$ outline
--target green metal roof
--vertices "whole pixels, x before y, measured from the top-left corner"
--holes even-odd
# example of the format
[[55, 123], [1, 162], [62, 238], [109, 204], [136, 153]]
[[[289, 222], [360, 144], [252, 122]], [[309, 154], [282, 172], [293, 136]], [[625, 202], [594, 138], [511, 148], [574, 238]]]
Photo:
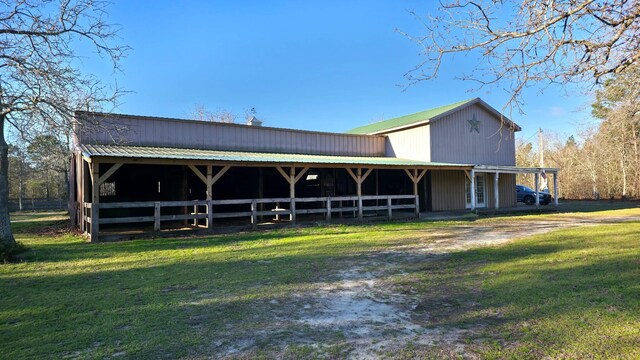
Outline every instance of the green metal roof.
[[390, 157], [367, 157], [345, 156], [316, 155], [281, 153], [268, 153], [191, 149], [160, 147], [126, 146], [122, 145], [81, 145], [80, 149], [83, 156], [90, 158], [98, 158], [102, 157], [138, 159], [167, 159], [234, 162], [284, 164], [329, 164], [352, 165], [387, 166], [408, 167], [412, 166], [425, 167], [450, 167], [457, 168], [474, 166], [467, 164], [456, 164], [428, 162]]
[[422, 121], [428, 120], [433, 118], [458, 107], [475, 100], [475, 98], [439, 107], [416, 113], [386, 120], [355, 128], [348, 131], [345, 133], [352, 134], [370, 134], [385, 130], [408, 125]]

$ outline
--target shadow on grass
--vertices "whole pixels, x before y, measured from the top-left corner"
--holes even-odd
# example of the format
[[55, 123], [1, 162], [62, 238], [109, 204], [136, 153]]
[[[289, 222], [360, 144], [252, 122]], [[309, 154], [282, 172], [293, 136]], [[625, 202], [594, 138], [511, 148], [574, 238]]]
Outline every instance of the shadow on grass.
[[[640, 222], [629, 224], [559, 232], [545, 236], [543, 240], [528, 240], [500, 247], [482, 248], [454, 254], [448, 259], [427, 264], [423, 269], [423, 275], [416, 277], [433, 287], [420, 289], [424, 296], [414, 315], [417, 320], [430, 327], [465, 328], [480, 329], [480, 342], [499, 343], [498, 351], [488, 357], [557, 357], [582, 358], [594, 355], [632, 357], [640, 345], [640, 324], [636, 321], [640, 316], [640, 288], [637, 283], [640, 272]], [[423, 278], [428, 274], [434, 280], [428, 281]], [[418, 280], [410, 286], [421, 286]]]
[[[199, 252], [175, 255], [171, 258], [151, 256], [105, 264], [99, 259], [83, 258], [86, 254], [81, 252], [69, 255], [80, 257], [78, 268], [59, 269], [57, 264], [46, 272], [38, 268], [47, 263], [32, 263], [34, 267], [3, 274], [0, 278], [0, 287], [6, 292], [0, 300], [0, 334], [8, 348], [4, 355], [15, 358], [55, 356], [103, 357], [122, 352], [133, 358], [175, 358], [198, 354], [211, 354], [217, 347], [215, 340], [234, 342], [228, 335], [258, 339], [257, 332], [266, 329], [287, 333], [278, 320], [303, 307], [296, 303], [273, 305], [272, 300], [288, 299], [294, 294], [304, 294], [305, 289], [324, 279], [341, 264], [351, 263], [359, 255], [339, 255], [340, 250], [320, 247], [311, 251], [300, 251], [301, 244], [294, 242], [281, 245], [268, 245], [258, 248], [238, 249], [228, 248], [223, 252], [206, 253], [201, 241], [188, 248]], [[142, 245], [170, 249], [184, 245], [177, 240]], [[73, 251], [73, 246], [51, 246], [50, 253]], [[104, 250], [106, 246], [98, 245], [90, 248]], [[233, 239], [218, 239], [232, 245]], [[205, 246], [223, 246], [217, 242]], [[243, 241], [254, 241], [245, 237]], [[115, 246], [128, 244], [106, 244]]]

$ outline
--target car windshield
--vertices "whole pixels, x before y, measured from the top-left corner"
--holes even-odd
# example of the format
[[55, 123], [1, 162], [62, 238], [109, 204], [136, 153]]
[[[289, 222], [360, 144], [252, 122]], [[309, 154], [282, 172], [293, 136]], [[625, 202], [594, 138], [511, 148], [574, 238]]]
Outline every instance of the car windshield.
[[523, 191], [528, 192], [535, 192], [534, 190], [525, 186], [521, 186], [523, 185], [520, 186]]

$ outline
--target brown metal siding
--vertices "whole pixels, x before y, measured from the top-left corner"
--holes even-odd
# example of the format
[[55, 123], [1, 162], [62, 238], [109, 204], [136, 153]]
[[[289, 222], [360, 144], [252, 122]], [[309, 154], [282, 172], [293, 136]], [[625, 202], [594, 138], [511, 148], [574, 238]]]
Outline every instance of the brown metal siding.
[[[431, 162], [467, 163], [489, 165], [500, 165], [515, 166], [515, 143], [513, 133], [505, 126], [501, 126], [501, 122], [490, 113], [477, 104], [462, 109], [442, 118], [431, 122], [430, 126], [431, 138]], [[478, 132], [472, 131], [468, 120], [473, 118], [474, 113], [479, 123]]]
[[[77, 137], [77, 144], [117, 144], [143, 146], [163, 146], [170, 147], [263, 152], [281, 152], [344, 156], [385, 156], [385, 136], [375, 136], [301, 131], [297, 130], [244, 126], [244, 125], [144, 117], [122, 116], [115, 115], [111, 117], [101, 117], [101, 127], [83, 126]], [[119, 132], [115, 129], [125, 129]]]
[[444, 171], [438, 170], [432, 170], [431, 180], [432, 186], [432, 190], [433, 211], [465, 210], [465, 181], [466, 177], [464, 171], [458, 170], [448, 170]]
[[430, 133], [429, 125], [424, 125], [409, 129], [390, 133], [387, 134], [386, 152], [386, 156], [390, 156], [423, 161], [430, 161]]
[[[499, 202], [499, 207], [501, 208], [516, 207], [516, 194], [515, 190], [516, 182], [516, 178], [515, 174], [499, 174], [499, 179], [498, 183], [500, 195]], [[485, 174], [487, 187], [487, 208], [494, 208], [494, 174], [492, 173]]]

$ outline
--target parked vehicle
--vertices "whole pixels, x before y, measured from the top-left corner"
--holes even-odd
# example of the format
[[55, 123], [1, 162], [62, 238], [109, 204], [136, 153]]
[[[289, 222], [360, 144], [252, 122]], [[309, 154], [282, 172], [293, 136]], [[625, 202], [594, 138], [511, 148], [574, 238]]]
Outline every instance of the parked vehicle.
[[[535, 204], [535, 190], [523, 185], [516, 185], [517, 202], [522, 202], [527, 205], [531, 205]], [[542, 205], [547, 205], [552, 202], [552, 197], [550, 193], [546, 191], [539, 191], [538, 196], [539, 194], [539, 203]]]

